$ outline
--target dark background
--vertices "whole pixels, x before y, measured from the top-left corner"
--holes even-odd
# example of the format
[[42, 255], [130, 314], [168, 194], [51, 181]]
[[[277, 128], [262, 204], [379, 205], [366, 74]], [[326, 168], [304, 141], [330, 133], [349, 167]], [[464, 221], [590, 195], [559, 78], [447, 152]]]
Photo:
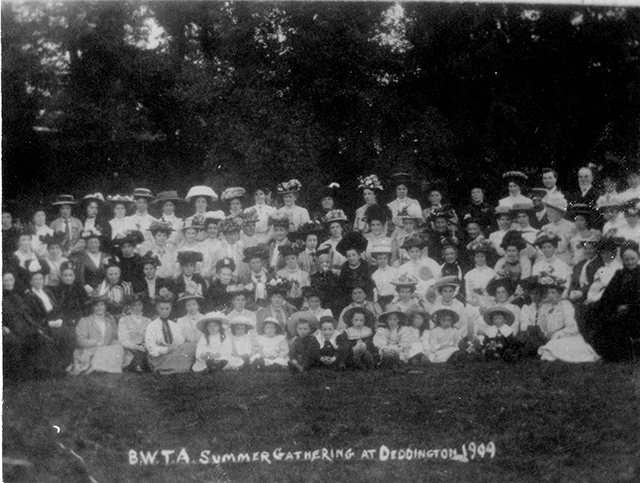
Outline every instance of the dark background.
[[[357, 175], [375, 173], [383, 180], [393, 171], [410, 170], [422, 187], [446, 183], [453, 203], [465, 204], [469, 187], [480, 179], [489, 189], [490, 200], [506, 194], [499, 177], [504, 170], [518, 168], [534, 176], [538, 186], [541, 167], [552, 166], [560, 172], [560, 187], [575, 190], [577, 168], [591, 162], [601, 165], [608, 159], [630, 160], [640, 151], [640, 10], [604, 7], [403, 3], [404, 17], [394, 22], [384, 15], [393, 3], [305, 3], [107, 2], [22, 5], [2, 2], [3, 202], [19, 216], [28, 217], [35, 202], [49, 203], [57, 193], [129, 193], [136, 185], [158, 190], [177, 189], [182, 196], [192, 184], [210, 183], [218, 193], [229, 185], [270, 185], [297, 176], [305, 186], [307, 206], [317, 204], [317, 187], [339, 180], [343, 188], [342, 204], [353, 208], [362, 202], [354, 192]], [[145, 22], [152, 19], [167, 32], [163, 43], [153, 50], [134, 42], [145, 36]]]

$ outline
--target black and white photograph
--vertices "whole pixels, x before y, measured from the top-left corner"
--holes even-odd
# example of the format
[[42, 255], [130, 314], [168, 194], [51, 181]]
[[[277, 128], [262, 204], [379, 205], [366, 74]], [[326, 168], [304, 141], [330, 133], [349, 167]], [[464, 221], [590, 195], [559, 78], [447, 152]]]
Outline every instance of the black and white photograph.
[[1, 4], [2, 182], [2, 481], [31, 483], [285, 483], [447, 483], [640, 482], [640, 5], [633, 0], [435, 2], [339, 1], [6, 1]]

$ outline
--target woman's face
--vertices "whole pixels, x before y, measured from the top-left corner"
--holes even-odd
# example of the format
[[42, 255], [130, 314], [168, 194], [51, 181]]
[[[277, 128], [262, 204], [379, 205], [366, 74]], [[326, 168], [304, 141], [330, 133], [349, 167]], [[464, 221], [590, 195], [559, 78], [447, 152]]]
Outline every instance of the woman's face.
[[480, 227], [477, 223], [469, 223], [467, 226], [467, 232], [469, 236], [473, 239], [475, 239], [480, 233], [481, 232]]
[[384, 227], [383, 223], [379, 220], [371, 220], [370, 224], [370, 228], [372, 233], [377, 236], [381, 235], [384, 231]]
[[207, 210], [208, 205], [206, 197], [198, 197], [194, 202], [197, 214], [198, 213], [205, 213]]
[[220, 279], [223, 284], [229, 284], [231, 280], [232, 276], [232, 270], [228, 268], [224, 268], [220, 270], [219, 275]]
[[430, 203], [434, 206], [438, 206], [441, 202], [442, 200], [442, 196], [440, 192], [435, 190], [430, 192], [429, 199]]
[[516, 219], [518, 223], [521, 227], [528, 227], [530, 222], [528, 214], [524, 212], [521, 212], [517, 214], [517, 218]]
[[495, 293], [496, 300], [497, 302], [502, 303], [506, 302], [508, 300], [509, 294], [506, 288], [501, 286], [499, 286], [496, 290], [496, 295]]
[[514, 246], [507, 246], [506, 250], [505, 251], [506, 257], [509, 262], [516, 262], [519, 258], [519, 253], [518, 249]]
[[100, 240], [96, 238], [90, 238], [86, 243], [87, 250], [89, 253], [96, 254], [100, 252]]
[[350, 249], [351, 250], [347, 250], [346, 255], [347, 260], [350, 266], [354, 267], [358, 265], [360, 261], [360, 255], [356, 250]]
[[475, 265], [479, 267], [481, 266], [485, 266], [486, 264], [486, 254], [483, 252], [476, 252], [474, 255], [474, 259]]
[[45, 225], [46, 223], [46, 215], [44, 211], [43, 210], [39, 210], [35, 212], [33, 217], [33, 221], [36, 227], [41, 227]]
[[40, 273], [36, 273], [31, 276], [31, 286], [37, 290], [41, 290], [44, 285], [44, 276]]
[[586, 229], [587, 225], [587, 221], [585, 217], [580, 215], [579, 215], [574, 218], [574, 222], [575, 226], [578, 231], [582, 231]]
[[239, 336], [241, 336], [245, 334], [246, 332], [246, 326], [242, 324], [238, 324], [237, 326], [236, 324], [234, 331], [234, 335]]
[[175, 206], [173, 202], [171, 201], [166, 201], [163, 205], [162, 211], [163, 210], [163, 215], [172, 216], [175, 212]]
[[106, 303], [101, 301], [94, 304], [93, 311], [94, 315], [100, 316], [104, 316], [106, 312]]
[[76, 277], [75, 275], [75, 271], [69, 268], [64, 270], [61, 274], [61, 280], [63, 284], [68, 285], [72, 285], [75, 281]]
[[352, 300], [357, 303], [361, 303], [365, 301], [366, 297], [366, 295], [365, 291], [361, 288], [358, 287], [352, 290]]
[[148, 209], [148, 200], [145, 198], [137, 198], [135, 201], [137, 211], [140, 213], [146, 213]]
[[240, 212], [242, 209], [242, 204], [240, 200], [241, 199], [235, 198], [231, 200], [230, 200], [229, 204], [230, 208], [230, 211], [236, 213]]
[[146, 278], [152, 281], [155, 277], [156, 271], [157, 270], [155, 265], [151, 263], [146, 263], [143, 268], [143, 272]]
[[198, 301], [194, 299], [190, 299], [189, 301], [188, 299], [185, 305], [186, 310], [189, 315], [194, 315], [198, 313], [199, 311], [199, 305]]
[[51, 260], [58, 260], [61, 258], [62, 254], [62, 250], [59, 244], [52, 244], [47, 246], [47, 251], [49, 256]]
[[520, 186], [515, 182], [514, 181], [510, 181], [508, 185], [508, 188], [510, 196], [516, 196], [520, 194], [521, 190], [520, 191]]
[[296, 200], [296, 195], [293, 193], [288, 193], [284, 195], [283, 196], [283, 200], [285, 205], [289, 207], [294, 205], [294, 204]]
[[188, 244], [194, 244], [197, 240], [197, 230], [194, 228], [189, 228], [184, 230], [184, 235], [185, 239]]
[[336, 222], [332, 222], [329, 226], [329, 230], [331, 237], [335, 239], [339, 239], [342, 235], [343, 234], [342, 225], [340, 222], [334, 221]]
[[120, 219], [124, 218], [126, 215], [126, 208], [124, 204], [120, 203], [119, 203], [114, 206], [113, 212], [115, 218]]
[[5, 273], [3, 276], [3, 290], [8, 291], [10, 291], [14, 289], [15, 285], [15, 276], [11, 273]]
[[294, 270], [298, 268], [298, 259], [297, 255], [293, 254], [291, 255], [287, 255], [285, 258], [285, 264], [287, 269]]
[[264, 191], [262, 190], [256, 190], [254, 194], [254, 197], [255, 203], [260, 205], [265, 203], [266, 199], [266, 195]]
[[548, 243], [543, 243], [540, 248], [546, 258], [551, 258], [555, 253], [556, 248], [555, 248], [554, 244], [547, 242]]
[[233, 298], [232, 302], [233, 306], [236, 311], [241, 312], [245, 309], [246, 303], [246, 299], [245, 295], [237, 295]]
[[31, 251], [32, 241], [32, 237], [29, 235], [21, 235], [19, 241], [19, 246], [20, 250], [25, 251]]
[[399, 325], [400, 320], [397, 314], [393, 313], [387, 316], [387, 324], [390, 329], [394, 329], [398, 327]]
[[638, 266], [640, 255], [635, 251], [631, 249], [628, 249], [623, 252], [623, 257], [622, 255], [624, 267], [630, 270], [634, 269]]
[[329, 211], [333, 209], [334, 207], [334, 201], [332, 197], [328, 196], [322, 198], [321, 202], [321, 206], [325, 211]]
[[364, 200], [367, 205], [371, 205], [375, 203], [376, 201], [376, 195], [374, 191], [370, 189], [365, 189], [363, 190], [363, 194]]
[[93, 201], [92, 201], [90, 202], [89, 202], [86, 209], [87, 217], [90, 218], [94, 218], [97, 216], [98, 212], [98, 206], [97, 202]]
[[445, 249], [444, 248], [443, 255], [445, 262], [450, 263], [455, 263], [457, 259], [457, 252], [455, 248], [449, 247]]
[[109, 267], [106, 273], [106, 277], [108, 282], [112, 285], [114, 285], [118, 283], [120, 279], [121, 273], [121, 269], [118, 267]]
[[307, 298], [307, 303], [309, 307], [309, 309], [314, 311], [319, 309], [321, 304], [320, 298], [318, 296], [314, 295]]
[[281, 308], [284, 302], [284, 298], [282, 294], [278, 293], [276, 293], [271, 296], [270, 301], [271, 305], [276, 308]]
[[314, 234], [308, 234], [305, 240], [305, 244], [306, 248], [310, 250], [314, 250], [317, 248], [318, 242], [318, 236]]
[[207, 237], [211, 239], [217, 239], [217, 238], [219, 234], [219, 226], [215, 223], [209, 223], [206, 230], [207, 232]]
[[481, 203], [483, 200], [483, 193], [482, 189], [478, 188], [474, 188], [471, 192], [471, 198], [474, 203]]
[[399, 199], [403, 199], [407, 197], [408, 193], [408, 189], [406, 185], [402, 184], [401, 184], [397, 186], [396, 190], [396, 194]]

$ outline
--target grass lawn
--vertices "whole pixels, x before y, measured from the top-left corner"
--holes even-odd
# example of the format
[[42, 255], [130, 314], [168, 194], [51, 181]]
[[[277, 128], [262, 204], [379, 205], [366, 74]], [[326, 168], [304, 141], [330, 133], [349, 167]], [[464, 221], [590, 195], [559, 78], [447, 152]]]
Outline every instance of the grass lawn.
[[[14, 467], [4, 475], [6, 481], [74, 482], [88, 480], [82, 465], [70, 452], [60, 449], [59, 443], [81, 455], [96, 482], [395, 482], [595, 482], [640, 481], [640, 366], [607, 364], [574, 365], [525, 361], [509, 366], [499, 363], [483, 363], [457, 368], [446, 365], [430, 366], [421, 373], [396, 374], [389, 372], [349, 373], [224, 373], [216, 376], [92, 375], [88, 377], [5, 385], [3, 407], [3, 456], [31, 461], [31, 468]], [[460, 455], [465, 443], [468, 462], [438, 458], [399, 459], [380, 461], [380, 446], [395, 449], [456, 449]], [[352, 459], [273, 461], [273, 451], [279, 448], [285, 453], [329, 449], [352, 449]], [[269, 452], [270, 464], [264, 462], [199, 464], [201, 452], [207, 450], [212, 454]], [[166, 465], [164, 456], [158, 454], [154, 465], [130, 464], [130, 449], [140, 462], [140, 451], [177, 450], [169, 459], [172, 463], [184, 446], [191, 462]], [[473, 445], [495, 443], [495, 455], [471, 458]], [[370, 460], [360, 458], [364, 449], [375, 449]]]

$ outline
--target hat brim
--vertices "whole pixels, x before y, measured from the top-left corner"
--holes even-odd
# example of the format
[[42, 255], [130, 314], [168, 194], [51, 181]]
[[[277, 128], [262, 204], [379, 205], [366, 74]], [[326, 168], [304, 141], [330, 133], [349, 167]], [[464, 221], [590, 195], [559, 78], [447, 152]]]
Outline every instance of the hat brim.
[[310, 324], [311, 332], [315, 332], [317, 329], [319, 324], [319, 320], [312, 314], [307, 311], [299, 311], [292, 314], [289, 318], [287, 322], [287, 329], [291, 336], [297, 336], [296, 330], [297, 324], [301, 321], [307, 322]]
[[72, 205], [76, 205], [79, 203], [76, 201], [60, 201], [52, 203], [52, 206], [58, 206], [69, 205], [74, 206]]
[[393, 310], [386, 312], [382, 313], [378, 318], [378, 322], [385, 327], [388, 326], [387, 322], [388, 316], [394, 314], [398, 315], [400, 321], [400, 325], [407, 325], [408, 321], [407, 314], [399, 310]]
[[353, 325], [352, 323], [353, 317], [356, 313], [360, 313], [364, 312], [365, 318], [365, 325], [373, 330], [375, 329], [375, 320], [376, 322], [375, 314], [369, 310], [363, 307], [353, 307], [344, 312], [343, 319], [348, 328]]
[[487, 309], [483, 315], [484, 320], [486, 324], [490, 326], [493, 325], [493, 321], [491, 320], [494, 314], [503, 314], [505, 317], [507, 325], [511, 326], [515, 322], [515, 317], [513, 313], [509, 310], [505, 308], [497, 307], [492, 307]]
[[206, 325], [210, 322], [220, 322], [223, 328], [224, 329], [228, 328], [230, 324], [229, 318], [224, 317], [206, 317], [197, 322], [196, 327], [198, 330], [204, 334], [206, 334]]
[[454, 324], [459, 322], [460, 318], [460, 315], [456, 312], [450, 309], [437, 309], [432, 315], [432, 320], [436, 325], [440, 325], [440, 320], [442, 316], [447, 314], [452, 316], [454, 321]]

